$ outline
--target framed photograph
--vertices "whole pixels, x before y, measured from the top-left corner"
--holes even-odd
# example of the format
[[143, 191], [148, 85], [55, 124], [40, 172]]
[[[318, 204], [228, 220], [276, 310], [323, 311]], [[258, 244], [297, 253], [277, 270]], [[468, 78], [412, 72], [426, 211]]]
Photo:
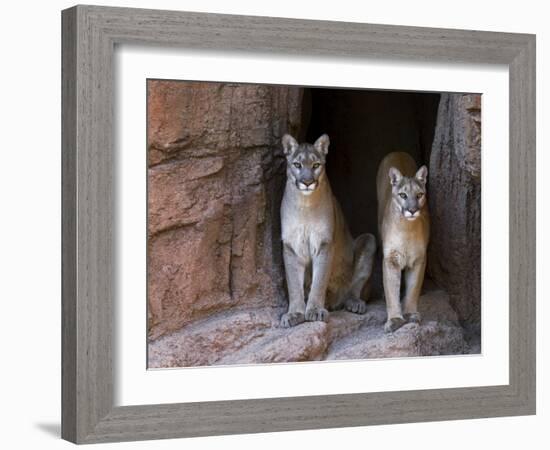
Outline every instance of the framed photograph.
[[63, 158], [62, 436], [76, 444], [535, 414], [535, 39], [534, 35], [87, 6], [76, 6], [62, 12]]

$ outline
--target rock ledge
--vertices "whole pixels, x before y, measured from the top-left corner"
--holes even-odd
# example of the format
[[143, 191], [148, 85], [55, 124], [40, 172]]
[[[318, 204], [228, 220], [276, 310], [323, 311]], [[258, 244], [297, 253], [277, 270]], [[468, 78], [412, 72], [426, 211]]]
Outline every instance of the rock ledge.
[[156, 368], [288, 362], [420, 356], [451, 355], [478, 352], [478, 348], [473, 349], [468, 345], [456, 314], [450, 305], [448, 295], [439, 289], [424, 293], [419, 302], [423, 319], [421, 324], [407, 324], [392, 334], [384, 334], [383, 327], [386, 318], [385, 305], [382, 300], [370, 301], [366, 315], [358, 315], [343, 311], [332, 312], [328, 323], [317, 322], [305, 323], [290, 329], [279, 327], [279, 318], [284, 311], [280, 308], [247, 308], [224, 311], [206, 319], [192, 323], [178, 331], [149, 342], [149, 368]]

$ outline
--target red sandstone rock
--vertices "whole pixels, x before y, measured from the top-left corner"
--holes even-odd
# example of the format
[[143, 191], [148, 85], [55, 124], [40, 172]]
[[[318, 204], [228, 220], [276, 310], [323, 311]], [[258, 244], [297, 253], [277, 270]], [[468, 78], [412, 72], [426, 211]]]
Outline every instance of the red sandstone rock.
[[279, 240], [275, 231], [279, 228], [277, 192], [284, 181], [284, 160], [281, 155], [280, 138], [284, 132], [296, 132], [301, 113], [301, 89], [293, 87], [168, 81], [148, 81], [148, 269], [149, 335], [153, 339], [195, 321], [234, 306], [264, 307], [277, 306], [285, 303]]
[[279, 319], [285, 308], [259, 308], [231, 309], [215, 314], [207, 319], [197, 321], [175, 332], [149, 343], [149, 367], [175, 367], [312, 361], [346, 359], [362, 359], [388, 357], [447, 355], [471, 352], [455, 313], [449, 304], [448, 296], [442, 291], [436, 290], [422, 295], [419, 305], [423, 318], [421, 324], [407, 324], [392, 334], [387, 334], [382, 330], [386, 317], [385, 306], [382, 301], [370, 302], [365, 316], [341, 311], [331, 313], [328, 323], [320, 322], [304, 323], [290, 329], [279, 327]]

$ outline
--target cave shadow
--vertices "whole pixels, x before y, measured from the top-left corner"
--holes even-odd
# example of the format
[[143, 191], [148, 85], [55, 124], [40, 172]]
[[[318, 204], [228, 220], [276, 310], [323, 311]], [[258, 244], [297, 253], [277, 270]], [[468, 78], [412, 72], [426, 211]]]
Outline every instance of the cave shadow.
[[[302, 138], [312, 144], [322, 133], [328, 133], [330, 141], [326, 170], [331, 187], [342, 208], [353, 237], [363, 233], [371, 233], [378, 236], [377, 213], [376, 178], [379, 164], [386, 155], [395, 151], [405, 151], [413, 157], [418, 166], [429, 165], [437, 118], [440, 97], [440, 93], [407, 92], [348, 89], [306, 88], [303, 97]], [[380, 251], [378, 253], [372, 280], [372, 297], [383, 298]]]

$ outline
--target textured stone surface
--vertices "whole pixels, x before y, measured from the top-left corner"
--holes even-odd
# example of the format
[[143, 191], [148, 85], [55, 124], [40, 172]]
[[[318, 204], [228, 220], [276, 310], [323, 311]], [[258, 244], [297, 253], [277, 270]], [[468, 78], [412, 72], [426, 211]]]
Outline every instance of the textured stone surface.
[[260, 338], [277, 325], [277, 311], [266, 308], [259, 308], [240, 311], [223, 311], [206, 319], [198, 321], [176, 333], [161, 338], [149, 345], [149, 367], [166, 367], [197, 366], [214, 364], [224, 356], [238, 351], [254, 340]]
[[430, 159], [429, 192], [429, 200], [431, 216], [431, 233], [428, 262], [428, 273], [437, 283], [449, 293], [451, 304], [457, 312], [460, 320], [479, 325], [481, 318], [481, 96], [476, 94], [442, 94], [438, 114], [437, 125]]
[[392, 334], [384, 334], [383, 327], [386, 317], [384, 301], [370, 302], [366, 315], [358, 315], [342, 311], [331, 313], [328, 323], [319, 322], [305, 323], [290, 329], [279, 328], [279, 320], [284, 308], [248, 308], [240, 310], [227, 310], [187, 326], [176, 332], [153, 341], [149, 346], [149, 367], [172, 367], [264, 363], [392, 357], [446, 355], [479, 352], [479, 348], [470, 348], [465, 339], [456, 314], [450, 306], [448, 296], [440, 290], [426, 292], [420, 299], [420, 310], [424, 316], [421, 324], [407, 324]]
[[375, 303], [370, 310], [370, 325], [364, 326], [344, 338], [334, 341], [327, 355], [327, 359], [355, 359], [418, 356], [432, 356], [469, 353], [471, 350], [465, 342], [462, 328], [459, 323], [456, 314], [450, 306], [447, 295], [441, 290], [426, 292], [420, 299], [419, 309], [422, 314], [422, 324], [406, 324], [393, 333], [387, 335], [383, 330], [383, 325], [386, 319], [385, 306], [383, 302]]
[[284, 159], [281, 154], [280, 139], [284, 132], [296, 133], [300, 120], [302, 91], [298, 88], [276, 86], [160, 81], [148, 81], [148, 315], [149, 335], [153, 339], [197, 320], [231, 307], [279, 307], [284, 301], [279, 235], [279, 217], [280, 187], [284, 181]]

